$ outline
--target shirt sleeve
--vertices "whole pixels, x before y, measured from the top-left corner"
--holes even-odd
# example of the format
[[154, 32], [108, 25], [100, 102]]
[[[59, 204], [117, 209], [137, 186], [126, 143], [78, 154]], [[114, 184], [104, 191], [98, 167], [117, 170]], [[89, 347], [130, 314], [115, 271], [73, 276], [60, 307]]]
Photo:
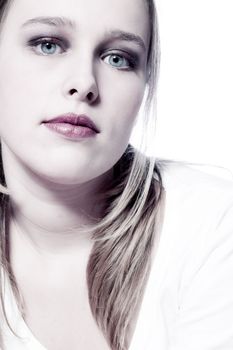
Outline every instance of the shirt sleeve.
[[207, 233], [206, 239], [201, 262], [189, 285], [189, 286], [179, 305], [179, 309], [171, 336], [169, 350], [233, 350], [233, 205], [229, 205], [222, 214], [213, 231]]

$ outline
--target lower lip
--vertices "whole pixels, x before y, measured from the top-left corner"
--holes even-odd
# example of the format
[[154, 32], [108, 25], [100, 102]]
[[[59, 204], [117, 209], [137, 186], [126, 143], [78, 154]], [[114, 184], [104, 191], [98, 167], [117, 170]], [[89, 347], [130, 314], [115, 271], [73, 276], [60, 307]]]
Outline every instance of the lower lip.
[[69, 138], [73, 139], [77, 139], [84, 138], [92, 137], [97, 134], [96, 133], [94, 130], [84, 126], [78, 126], [67, 123], [52, 123], [46, 122], [48, 123], [44, 123], [44, 125], [54, 132], [61, 134]]

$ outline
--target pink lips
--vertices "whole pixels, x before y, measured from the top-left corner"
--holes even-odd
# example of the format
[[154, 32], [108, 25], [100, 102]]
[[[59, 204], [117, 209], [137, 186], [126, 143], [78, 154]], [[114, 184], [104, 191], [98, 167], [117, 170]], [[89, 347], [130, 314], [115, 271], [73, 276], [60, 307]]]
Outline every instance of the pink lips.
[[63, 135], [69, 138], [76, 139], [90, 137], [100, 133], [99, 129], [97, 127], [94, 123], [88, 116], [84, 115], [78, 115], [74, 113], [69, 113], [61, 115], [46, 121], [44, 121], [45, 126], [51, 130], [58, 133]]

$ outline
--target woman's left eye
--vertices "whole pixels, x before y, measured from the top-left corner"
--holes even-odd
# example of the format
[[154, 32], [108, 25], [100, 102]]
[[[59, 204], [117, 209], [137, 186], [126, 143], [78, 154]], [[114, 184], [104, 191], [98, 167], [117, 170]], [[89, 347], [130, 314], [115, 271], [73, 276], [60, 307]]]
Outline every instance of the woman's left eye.
[[128, 70], [136, 68], [137, 64], [137, 59], [133, 57], [131, 57], [127, 58], [120, 54], [113, 53], [106, 55], [103, 59], [108, 58], [108, 60], [106, 61], [110, 62], [109, 64], [114, 66], [115, 68], [126, 69]]
[[29, 41], [28, 45], [37, 53], [43, 55], [49, 55], [60, 54], [64, 53], [67, 49], [67, 45], [66, 45], [59, 39], [52, 38], [54, 39], [48, 38], [40, 38], [42, 39], [37, 39]]

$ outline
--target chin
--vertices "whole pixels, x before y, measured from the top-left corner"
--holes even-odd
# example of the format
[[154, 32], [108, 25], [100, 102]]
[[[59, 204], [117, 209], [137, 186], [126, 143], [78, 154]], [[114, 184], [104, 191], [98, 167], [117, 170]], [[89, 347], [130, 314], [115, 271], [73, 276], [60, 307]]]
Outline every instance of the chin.
[[90, 169], [90, 167], [86, 168], [86, 167], [79, 169], [75, 168], [71, 168], [63, 167], [64, 168], [59, 167], [55, 169], [55, 167], [49, 167], [51, 168], [36, 169], [32, 170], [33, 175], [37, 177], [39, 182], [41, 181], [48, 184], [57, 184], [69, 186], [86, 184], [89, 182], [102, 182], [108, 175], [112, 173], [112, 169]]

